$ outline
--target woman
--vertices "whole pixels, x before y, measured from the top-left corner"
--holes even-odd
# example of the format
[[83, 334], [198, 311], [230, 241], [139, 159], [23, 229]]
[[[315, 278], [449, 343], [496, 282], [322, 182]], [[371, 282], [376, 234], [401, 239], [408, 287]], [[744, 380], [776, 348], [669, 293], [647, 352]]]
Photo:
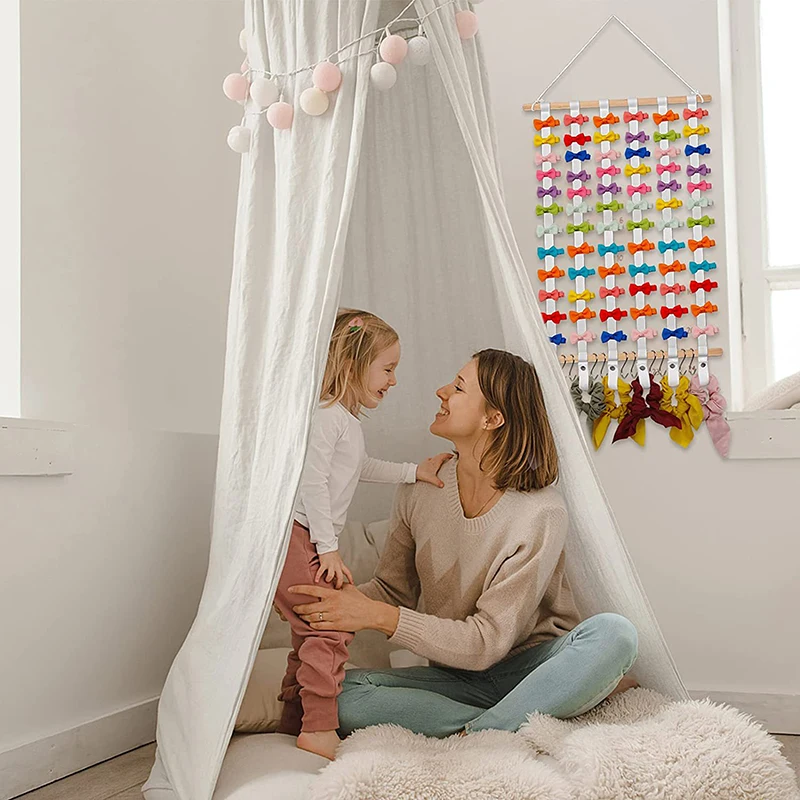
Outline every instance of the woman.
[[[345, 585], [342, 590], [302, 585], [289, 590], [321, 599], [293, 607], [314, 629], [348, 631], [375, 629], [385, 633], [391, 641], [431, 660], [431, 666], [394, 669], [358, 669], [347, 672], [339, 700], [340, 736], [373, 724], [392, 723], [437, 738], [486, 729], [516, 730], [534, 710], [564, 719], [585, 713], [611, 694], [636, 684], [624, 677], [636, 658], [637, 635], [632, 623], [617, 614], [603, 613], [580, 622], [566, 575], [564, 545], [569, 522], [564, 501], [553, 485], [558, 476], [557, 455], [539, 382], [533, 365], [505, 351], [485, 350], [476, 354], [451, 383], [436, 391], [442, 406], [429, 430], [452, 442], [458, 455], [439, 470], [444, 489], [425, 484], [405, 485], [397, 491], [387, 542], [373, 579], [359, 586]], [[421, 597], [425, 613], [415, 610]]]

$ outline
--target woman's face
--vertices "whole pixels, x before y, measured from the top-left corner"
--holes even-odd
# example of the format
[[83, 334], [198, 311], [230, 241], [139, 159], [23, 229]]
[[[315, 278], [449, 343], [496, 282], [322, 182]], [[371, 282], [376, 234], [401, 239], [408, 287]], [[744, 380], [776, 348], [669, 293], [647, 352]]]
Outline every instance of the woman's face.
[[441, 407], [430, 427], [431, 433], [454, 442], [472, 439], [483, 431], [488, 419], [485, 399], [479, 387], [477, 368], [477, 361], [473, 359], [462, 368], [452, 382], [438, 389], [436, 393], [441, 402]]
[[369, 367], [367, 382], [369, 397], [362, 399], [362, 405], [367, 408], [376, 409], [391, 387], [396, 385], [395, 371], [400, 359], [401, 352], [399, 341], [395, 343], [379, 354]]

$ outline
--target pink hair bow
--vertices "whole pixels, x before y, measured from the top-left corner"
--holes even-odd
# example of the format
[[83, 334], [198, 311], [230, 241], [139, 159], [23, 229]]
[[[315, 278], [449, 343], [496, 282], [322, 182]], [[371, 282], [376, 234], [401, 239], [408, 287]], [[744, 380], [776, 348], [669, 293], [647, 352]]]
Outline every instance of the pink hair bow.
[[621, 157], [621, 153], [613, 148], [604, 153], [600, 150], [596, 151], [593, 158], [597, 161], [601, 161], [605, 159], [615, 160]]
[[564, 297], [564, 292], [556, 289], [551, 291], [539, 290], [538, 296], [540, 301], [544, 301], [548, 299], [557, 300]]
[[691, 334], [693, 338], [698, 338], [702, 335], [715, 335], [719, 333], [719, 328], [714, 325], [708, 325], [704, 327], [693, 326], [691, 330]]
[[642, 330], [634, 329], [631, 332], [632, 341], [636, 341], [641, 338], [651, 339], [657, 337], [657, 333], [654, 329], [646, 328]]
[[696, 190], [705, 191], [712, 189], [712, 184], [706, 180], [702, 180], [698, 182], [687, 182], [687, 191], [692, 192]]
[[570, 336], [570, 343], [575, 344], [580, 341], [588, 342], [592, 342], [596, 338], [596, 334], [590, 330], [586, 330], [583, 334], [573, 333]]
[[599, 179], [605, 175], [615, 176], [621, 172], [620, 168], [613, 164], [607, 168], [599, 167], [596, 169], [596, 173]]
[[676, 162], [671, 162], [667, 164], [658, 164], [656, 168], [658, 174], [661, 175], [665, 172], [673, 173], [682, 170], [681, 165]]
[[552, 169], [547, 171], [537, 170], [537, 180], [541, 181], [546, 178], [550, 178], [553, 179], [561, 176], [561, 171]]
[[730, 428], [724, 416], [727, 403], [721, 392], [717, 378], [711, 374], [708, 385], [704, 387], [700, 386], [697, 374], [691, 377], [690, 392], [698, 398], [702, 407], [704, 419], [715, 447], [722, 457], [727, 457], [730, 443]]
[[535, 158], [535, 162], [538, 166], [544, 163], [555, 163], [561, 160], [561, 156], [555, 152], [551, 152], [551, 153], [547, 155], [537, 154]]
[[667, 147], [669, 148], [656, 149], [656, 154], [658, 157], [662, 157], [666, 156], [671, 158], [675, 158], [680, 157], [681, 153], [680, 149], [674, 146]]
[[678, 283], [671, 285], [663, 283], [660, 286], [660, 291], [662, 295], [673, 294], [680, 294], [686, 290], [686, 286]]
[[624, 293], [624, 289], [622, 287], [616, 286], [610, 289], [603, 286], [599, 290], [599, 294], [600, 298], [605, 298], [609, 296], [618, 297]]
[[652, 191], [652, 186], [645, 184], [639, 184], [638, 186], [628, 185], [627, 189], [627, 193], [631, 196], [637, 193], [641, 193], [643, 194], [648, 193]]
[[571, 199], [577, 196], [584, 198], [591, 194], [591, 190], [584, 186], [577, 189], [573, 189], [571, 188], [567, 190], [567, 195], [569, 199]]

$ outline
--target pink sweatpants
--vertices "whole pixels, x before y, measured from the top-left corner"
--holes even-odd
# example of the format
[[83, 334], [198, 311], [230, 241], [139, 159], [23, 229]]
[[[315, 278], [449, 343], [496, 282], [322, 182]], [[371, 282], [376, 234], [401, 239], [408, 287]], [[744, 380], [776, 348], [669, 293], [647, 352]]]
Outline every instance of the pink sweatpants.
[[[279, 732], [297, 735], [300, 731], [309, 732], [338, 729], [338, 697], [345, 674], [344, 665], [348, 657], [347, 645], [353, 640], [353, 633], [314, 630], [292, 610], [294, 605], [317, 602], [319, 598], [298, 594], [289, 594], [287, 590], [292, 585], [313, 584], [320, 562], [315, 546], [311, 543], [308, 529], [294, 521], [287, 557], [275, 596], [275, 603], [289, 623], [292, 631], [292, 651], [288, 656], [286, 672], [279, 697], [284, 703]], [[319, 585], [331, 586], [321, 580]]]

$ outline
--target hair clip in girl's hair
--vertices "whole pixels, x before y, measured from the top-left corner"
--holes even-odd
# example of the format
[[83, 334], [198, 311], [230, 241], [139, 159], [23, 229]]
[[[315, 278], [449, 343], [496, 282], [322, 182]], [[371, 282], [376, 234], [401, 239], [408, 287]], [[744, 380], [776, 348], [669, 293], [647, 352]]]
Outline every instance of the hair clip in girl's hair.
[[348, 332], [352, 333], [360, 331], [364, 325], [363, 319], [360, 317], [354, 317], [349, 324], [349, 328]]

